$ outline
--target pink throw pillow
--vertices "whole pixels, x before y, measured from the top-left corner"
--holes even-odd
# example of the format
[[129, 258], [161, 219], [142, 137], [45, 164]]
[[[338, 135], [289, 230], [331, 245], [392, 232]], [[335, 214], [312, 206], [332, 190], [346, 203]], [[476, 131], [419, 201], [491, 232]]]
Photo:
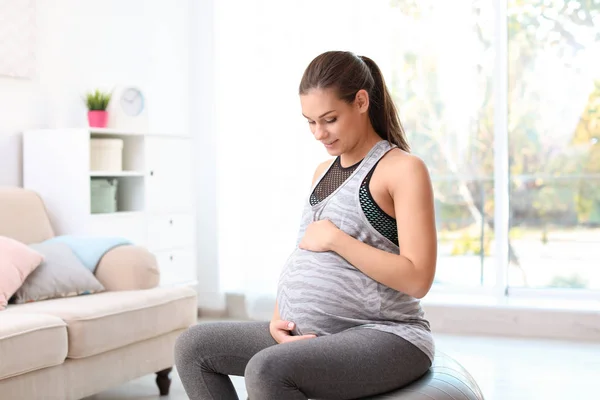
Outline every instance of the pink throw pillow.
[[20, 288], [25, 280], [43, 261], [43, 256], [39, 253], [28, 246], [11, 238], [0, 236], [0, 311], [5, 309], [11, 296]]

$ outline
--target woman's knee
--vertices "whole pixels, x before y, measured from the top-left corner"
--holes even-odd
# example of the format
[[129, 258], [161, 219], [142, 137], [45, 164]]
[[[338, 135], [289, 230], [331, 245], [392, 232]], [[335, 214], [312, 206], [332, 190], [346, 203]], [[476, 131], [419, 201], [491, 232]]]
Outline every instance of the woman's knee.
[[293, 364], [291, 360], [287, 360], [285, 356], [275, 351], [277, 349], [269, 348], [258, 353], [250, 359], [245, 369], [244, 376], [246, 384], [249, 390], [256, 389], [263, 386], [280, 385], [293, 385], [292, 381], [293, 373]]
[[182, 333], [179, 336], [176, 341], [174, 351], [175, 364], [179, 366], [187, 362], [186, 360], [190, 359], [192, 353], [195, 353], [195, 348], [197, 345], [197, 336], [194, 332], [196, 326], [192, 326]]
[[198, 362], [208, 355], [207, 353], [210, 351], [212, 342], [216, 342], [216, 332], [210, 324], [198, 324], [188, 328], [187, 330], [180, 334], [176, 341], [174, 351], [175, 364], [179, 368], [191, 362]]

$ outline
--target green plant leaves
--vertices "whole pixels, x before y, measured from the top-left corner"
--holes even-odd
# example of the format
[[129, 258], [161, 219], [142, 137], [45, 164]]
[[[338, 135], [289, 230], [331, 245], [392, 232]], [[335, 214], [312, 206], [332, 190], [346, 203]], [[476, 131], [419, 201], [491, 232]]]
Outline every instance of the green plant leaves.
[[112, 93], [107, 92], [103, 92], [98, 89], [94, 90], [96, 91], [86, 93], [85, 100], [86, 105], [88, 110], [92, 111], [97, 110], [103, 111], [107, 109], [109, 103], [112, 95]]

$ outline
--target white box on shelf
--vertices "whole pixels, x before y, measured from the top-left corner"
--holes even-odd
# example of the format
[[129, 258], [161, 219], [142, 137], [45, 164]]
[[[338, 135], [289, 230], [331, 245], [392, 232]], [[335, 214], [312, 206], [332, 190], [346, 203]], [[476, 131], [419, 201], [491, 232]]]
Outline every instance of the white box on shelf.
[[123, 139], [113, 138], [94, 138], [90, 140], [90, 171], [122, 171], [123, 167]]

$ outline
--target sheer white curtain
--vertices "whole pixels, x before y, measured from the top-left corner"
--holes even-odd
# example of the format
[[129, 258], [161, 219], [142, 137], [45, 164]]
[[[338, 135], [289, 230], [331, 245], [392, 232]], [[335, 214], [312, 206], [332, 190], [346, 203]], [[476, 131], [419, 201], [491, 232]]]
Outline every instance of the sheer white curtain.
[[390, 42], [392, 24], [386, 11], [390, 1], [307, 0], [299, 1], [257, 0], [215, 2], [216, 91], [218, 250], [220, 277], [220, 291], [245, 295], [248, 314], [254, 318], [269, 318], [272, 312], [279, 274], [282, 266], [294, 247], [303, 203], [307, 196], [315, 166], [329, 157], [323, 148], [314, 140], [302, 115], [297, 90], [303, 71], [313, 57], [326, 50], [348, 50], [373, 58], [386, 74], [391, 59]]

